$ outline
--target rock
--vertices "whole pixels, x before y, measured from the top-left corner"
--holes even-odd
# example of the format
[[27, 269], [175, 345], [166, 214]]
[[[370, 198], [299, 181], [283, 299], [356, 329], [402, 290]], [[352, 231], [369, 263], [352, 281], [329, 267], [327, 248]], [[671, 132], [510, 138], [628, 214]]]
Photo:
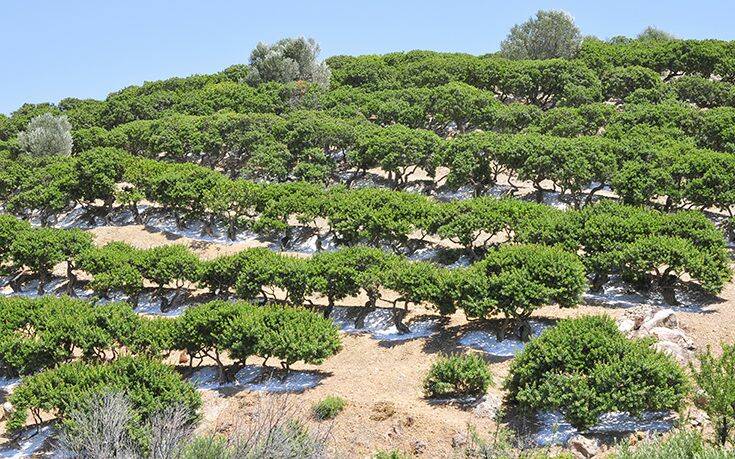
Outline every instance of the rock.
[[455, 435], [452, 439], [452, 447], [454, 448], [458, 448], [462, 447], [466, 445], [468, 441], [468, 437], [466, 433], [460, 432]]
[[493, 394], [488, 394], [483, 397], [480, 403], [475, 406], [472, 412], [477, 416], [482, 418], [495, 419], [498, 412], [502, 405], [502, 399], [500, 396]]
[[636, 325], [635, 320], [627, 318], [623, 318], [618, 324], [618, 327], [621, 332], [625, 334], [627, 334], [634, 331], [636, 327]]
[[640, 327], [642, 330], [649, 331], [656, 327], [663, 326], [671, 328], [678, 328], [678, 320], [673, 310], [669, 309], [664, 309], [658, 311], [651, 317], [646, 320], [642, 323]]
[[424, 453], [428, 446], [426, 442], [420, 440], [416, 440], [411, 444], [413, 453], [415, 455], [420, 455]]
[[14, 408], [10, 402], [4, 402], [2, 406], [2, 419], [8, 418], [14, 412]]
[[696, 410], [691, 414], [691, 418], [689, 420], [691, 427], [701, 427], [709, 423], [709, 418], [705, 411], [700, 410]]
[[653, 345], [653, 349], [673, 357], [682, 365], [687, 365], [691, 357], [690, 352], [679, 345], [670, 341], [659, 341]]
[[183, 352], [182, 350], [179, 355], [179, 364], [185, 364], [189, 363], [189, 356], [187, 352]]
[[594, 457], [600, 453], [600, 447], [598, 441], [595, 439], [588, 438], [581, 435], [577, 435], [569, 440], [568, 447], [576, 457], [583, 458], [585, 459]]
[[685, 349], [692, 350], [695, 348], [693, 340], [686, 335], [682, 330], [663, 327], [655, 327], [650, 330], [649, 334], [655, 337], [659, 341], [670, 341], [680, 346]]

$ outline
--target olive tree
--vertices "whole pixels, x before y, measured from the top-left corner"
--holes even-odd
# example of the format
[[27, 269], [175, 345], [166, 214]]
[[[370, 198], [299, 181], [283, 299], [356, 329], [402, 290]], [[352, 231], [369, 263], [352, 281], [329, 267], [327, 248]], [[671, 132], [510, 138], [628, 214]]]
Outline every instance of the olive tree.
[[71, 155], [73, 143], [71, 132], [71, 125], [65, 115], [60, 115], [56, 116], [50, 113], [45, 113], [31, 119], [28, 124], [25, 131], [18, 134], [18, 140], [22, 149], [35, 156], [58, 155], [68, 156]]
[[274, 81], [284, 83], [300, 80], [314, 82], [321, 86], [329, 85], [330, 70], [326, 63], [317, 61], [317, 57], [320, 51], [320, 47], [314, 39], [310, 38], [298, 37], [300, 38], [285, 38], [272, 45], [264, 43], [259, 43], [250, 55], [250, 72], [247, 76], [248, 81], [255, 83]]
[[562, 11], [547, 11], [539, 10], [535, 17], [513, 27], [506, 39], [501, 42], [501, 55], [511, 59], [533, 59], [570, 58], [575, 55], [582, 41], [582, 36], [571, 15]]

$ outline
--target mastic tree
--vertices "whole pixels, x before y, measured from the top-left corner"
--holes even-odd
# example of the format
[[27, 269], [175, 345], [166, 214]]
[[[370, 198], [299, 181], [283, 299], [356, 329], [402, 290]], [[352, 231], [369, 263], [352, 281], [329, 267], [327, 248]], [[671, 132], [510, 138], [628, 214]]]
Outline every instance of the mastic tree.
[[468, 317], [485, 318], [499, 311], [506, 319], [500, 331], [500, 339], [512, 321], [520, 327], [520, 337], [526, 341], [530, 336], [530, 325], [526, 322], [534, 310], [543, 306], [555, 303], [562, 307], [573, 307], [578, 304], [587, 284], [584, 267], [576, 254], [567, 252], [559, 248], [535, 245], [504, 246], [488, 254], [485, 259], [472, 265], [468, 274], [468, 289], [473, 294], [468, 296], [463, 304], [463, 308]]
[[433, 132], [417, 129], [412, 129], [396, 124], [385, 128], [365, 130], [358, 135], [357, 148], [364, 157], [375, 159], [382, 169], [388, 173], [388, 177], [395, 189], [401, 189], [407, 186], [410, 178], [419, 168], [425, 171], [432, 177], [434, 173], [433, 158], [441, 147], [441, 139]]
[[54, 412], [60, 419], [89, 399], [90, 395], [113, 391], [122, 393], [129, 397], [133, 408], [133, 422], [131, 428], [137, 434], [133, 437], [141, 440], [146, 437], [143, 427], [154, 414], [172, 406], [179, 405], [183, 407], [187, 422], [194, 423], [198, 418], [198, 411], [201, 405], [201, 397], [190, 383], [183, 381], [180, 375], [171, 367], [157, 361], [139, 357], [124, 357], [109, 363], [95, 363], [75, 362], [59, 366], [25, 378], [13, 393], [10, 400], [15, 410], [8, 423], [8, 430], [15, 432], [21, 430], [30, 414], [36, 424], [41, 422], [41, 412]]
[[572, 425], [579, 429], [586, 429], [597, 424], [600, 415], [609, 412], [626, 412], [635, 415], [648, 411], [676, 410], [682, 406], [689, 389], [688, 377], [677, 363], [669, 356], [653, 350], [648, 340], [630, 340], [621, 333], [612, 319], [605, 316], [589, 316], [563, 320], [529, 343], [511, 363], [510, 375], [505, 383], [510, 403], [530, 412], [559, 410]]
[[288, 371], [293, 363], [300, 361], [310, 364], [320, 364], [328, 357], [338, 352], [341, 348], [341, 341], [338, 330], [332, 321], [311, 311], [303, 309], [269, 305], [258, 309], [256, 314], [260, 314], [261, 326], [255, 352], [266, 359], [273, 357], [280, 359], [282, 367]]
[[[135, 259], [137, 267], [143, 278], [153, 283], [156, 287], [156, 293], [161, 301], [161, 310], [165, 311], [174, 304], [186, 282], [193, 282], [197, 280], [198, 267], [200, 262], [199, 258], [187, 247], [179, 244], [173, 244], [148, 249], [140, 252]], [[171, 284], [174, 288], [174, 297], [169, 300], [165, 294], [165, 287]]]
[[39, 277], [37, 295], [44, 295], [51, 272], [55, 265], [67, 260], [67, 231], [53, 228], [36, 228], [18, 233], [9, 248], [9, 254], [13, 264], [18, 268], [26, 267]]
[[624, 67], [616, 67], [608, 71], [603, 77], [604, 93], [607, 98], [625, 99], [630, 94], [636, 90], [640, 89], [649, 90], [656, 89], [663, 84], [659, 73], [644, 67], [638, 66], [628, 66]]
[[193, 365], [196, 358], [198, 366], [205, 357], [213, 360], [217, 366], [220, 380], [225, 381], [231, 378], [234, 374], [227, 371], [225, 360], [228, 350], [233, 344], [230, 330], [236, 318], [242, 315], [254, 314], [254, 307], [245, 303], [233, 303], [225, 301], [214, 301], [187, 308], [181, 316], [177, 318], [174, 333], [174, 346], [187, 352], [190, 357], [190, 364]]
[[435, 162], [439, 165], [449, 168], [445, 184], [452, 189], [457, 189], [467, 185], [472, 187], [474, 196], [480, 196], [496, 185], [500, 174], [510, 172], [499, 152], [499, 138], [491, 133], [479, 132], [471, 132], [456, 137], [446, 142], [443, 148], [437, 153]]
[[103, 201], [102, 212], [105, 217], [110, 212], [115, 201], [117, 186], [122, 180], [129, 157], [124, 151], [113, 148], [97, 148], [81, 153], [75, 157], [75, 161], [78, 189], [74, 191], [77, 199], [93, 206], [96, 200]]
[[97, 293], [108, 298], [114, 293], [121, 292], [129, 297], [128, 301], [137, 306], [140, 293], [143, 289], [143, 277], [138, 267], [138, 261], [141, 251], [123, 242], [111, 242], [103, 246], [91, 248], [81, 252], [75, 259], [77, 267], [92, 275], [92, 279], [89, 285]]
[[641, 285], [648, 286], [655, 285], [659, 287], [664, 298], [669, 304], [678, 305], [674, 292], [675, 285], [684, 274], [688, 274], [692, 279], [698, 281], [703, 289], [711, 293], [718, 293], [726, 282], [730, 280], [732, 273], [728, 265], [720, 263], [713, 263], [713, 258], [703, 251], [698, 249], [693, 243], [679, 237], [659, 236], [650, 236], [636, 241], [624, 247], [620, 253], [621, 269], [624, 276]]

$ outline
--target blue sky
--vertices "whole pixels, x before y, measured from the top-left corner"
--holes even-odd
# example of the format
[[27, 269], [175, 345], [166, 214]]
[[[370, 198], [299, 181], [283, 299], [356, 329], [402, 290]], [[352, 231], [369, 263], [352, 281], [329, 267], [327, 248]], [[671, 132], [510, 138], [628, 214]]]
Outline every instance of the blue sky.
[[528, 18], [538, 9], [562, 9], [572, 14], [583, 33], [605, 38], [616, 35], [635, 35], [647, 25], [654, 25], [683, 38], [706, 38], [735, 39], [735, 0], [664, 1], [620, 0], [604, 2], [585, 0], [530, 1], [523, 0], [487, 1], [380, 0], [338, 1], [303, 0], [299, 1], [142, 0], [34, 0], [0, 0], [4, 45], [3, 68], [0, 72], [0, 113], [10, 113], [25, 102], [57, 102], [63, 97], [103, 98], [110, 92], [132, 84], [174, 76], [214, 72], [233, 64], [246, 62], [250, 51], [258, 41], [271, 42], [286, 36], [312, 36], [321, 44], [323, 57], [339, 54], [363, 54], [415, 49], [467, 52], [477, 54], [495, 51], [512, 25]]

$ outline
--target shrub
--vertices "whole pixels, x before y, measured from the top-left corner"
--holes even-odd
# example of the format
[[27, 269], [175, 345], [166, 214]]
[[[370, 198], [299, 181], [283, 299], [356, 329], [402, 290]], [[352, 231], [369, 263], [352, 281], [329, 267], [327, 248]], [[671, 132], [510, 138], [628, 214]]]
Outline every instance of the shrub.
[[118, 392], [92, 393], [89, 398], [71, 411], [63, 422], [59, 438], [61, 449], [71, 457], [106, 458], [178, 458], [193, 428], [188, 409], [182, 405], [172, 405], [154, 413], [144, 427], [143, 437], [136, 438], [136, 433], [140, 432], [140, 426], [135, 424], [135, 413], [132, 403], [124, 394]]
[[125, 304], [112, 304], [94, 307], [91, 303], [66, 297], [44, 297], [33, 299], [17, 298], [0, 298], [0, 317], [4, 317], [0, 331], [0, 369], [13, 374], [28, 374], [58, 365], [71, 360], [78, 350], [85, 359], [104, 358], [106, 351], [113, 350], [127, 341], [132, 329], [142, 320]]
[[432, 397], [478, 395], [484, 395], [492, 382], [492, 375], [485, 360], [477, 354], [443, 356], [434, 363], [424, 381], [424, 391], [427, 396]]
[[[232, 325], [236, 318], [253, 313], [253, 307], [244, 303], [234, 303], [223, 301], [214, 301], [190, 307], [177, 319], [174, 334], [174, 346], [187, 352], [192, 360], [208, 357], [214, 361], [218, 368], [220, 380], [225, 381], [228, 376], [225, 372], [225, 365], [223, 360], [228, 350], [234, 346], [231, 333]], [[255, 346], [251, 345], [251, 349]]]
[[515, 25], [501, 44], [501, 55], [510, 59], [549, 59], [562, 57], [570, 58], [575, 56], [579, 48], [582, 38], [579, 28], [575, 24], [573, 19], [569, 14], [562, 11], [545, 11], [539, 10], [535, 17], [528, 19], [525, 23]]
[[305, 421], [303, 414], [293, 400], [287, 396], [267, 396], [260, 400], [249, 422], [238, 425], [230, 440], [231, 446], [231, 457], [235, 458], [254, 459], [266, 457], [273, 458], [292, 458], [315, 459], [330, 457], [328, 443], [330, 435], [330, 430], [323, 428], [310, 428]]
[[232, 458], [227, 439], [221, 436], [197, 436], [186, 446], [181, 455], [181, 459], [230, 459]]
[[66, 115], [55, 116], [50, 113], [45, 113], [31, 119], [29, 122], [25, 131], [18, 134], [18, 141], [22, 149], [30, 153], [35, 156], [58, 155], [68, 156], [72, 153], [73, 139], [71, 133], [71, 126]]
[[714, 423], [718, 441], [722, 446], [729, 440], [731, 428], [735, 427], [735, 345], [722, 345], [722, 355], [718, 357], [712, 354], [710, 349], [699, 356], [699, 369], [692, 367], [695, 381], [704, 394], [704, 408]]
[[[141, 252], [137, 259], [138, 269], [142, 276], [157, 285], [157, 293], [161, 299], [161, 310], [165, 311], [170, 305], [163, 295], [163, 288], [169, 284], [174, 284], [177, 294], [186, 281], [196, 281], [199, 268], [199, 258], [186, 246], [175, 244], [171, 245], [155, 247]], [[172, 298], [171, 303], [176, 300]]]
[[714, 447], [706, 444], [700, 433], [692, 430], [679, 430], [666, 438], [660, 437], [647, 440], [633, 447], [625, 443], [621, 446], [619, 450], [610, 456], [615, 459], [685, 459], [691, 458], [700, 459], [727, 459], [735, 456], [732, 451], [728, 451], [722, 448]]
[[344, 409], [347, 403], [345, 399], [337, 396], [329, 396], [314, 405], [313, 410], [315, 417], [320, 420], [333, 419]]
[[406, 459], [410, 458], [410, 456], [397, 449], [395, 449], [388, 451], [379, 451], [374, 455], [374, 459]]
[[[146, 358], [136, 357], [123, 357], [112, 362], [91, 364], [79, 361], [66, 364], [26, 377], [11, 395], [10, 400], [15, 410], [8, 420], [7, 426], [10, 431], [16, 431], [24, 426], [30, 411], [36, 423], [41, 421], [40, 412], [53, 412], [63, 420], [67, 414], [83, 406], [93, 393], [120, 392], [129, 399], [133, 410], [132, 418], [135, 425], [141, 427], [150, 420], [153, 415], [168, 407], [180, 404], [185, 407], [188, 421], [193, 423], [198, 417], [197, 412], [201, 404], [201, 399], [197, 391], [169, 366]], [[138, 432], [135, 438], [141, 438], [143, 432]]]
[[576, 254], [567, 252], [560, 248], [529, 244], [525, 245], [504, 246], [488, 254], [486, 258], [470, 267], [462, 288], [465, 300], [463, 306], [468, 316], [483, 318], [500, 311], [508, 320], [518, 320], [522, 326], [521, 338], [526, 339], [531, 335], [527, 320], [535, 309], [555, 302], [561, 307], [573, 307], [578, 303], [587, 283], [584, 267]]
[[604, 316], [589, 316], [580, 318], [563, 320], [527, 345], [511, 364], [510, 375], [505, 384], [509, 402], [529, 411], [560, 410], [567, 420], [580, 430], [594, 425], [602, 413], [614, 411], [627, 412], [634, 415], [647, 411], [674, 410], [681, 406], [688, 391], [688, 378], [672, 358], [651, 349], [649, 340], [629, 340], [620, 332], [612, 319]]

